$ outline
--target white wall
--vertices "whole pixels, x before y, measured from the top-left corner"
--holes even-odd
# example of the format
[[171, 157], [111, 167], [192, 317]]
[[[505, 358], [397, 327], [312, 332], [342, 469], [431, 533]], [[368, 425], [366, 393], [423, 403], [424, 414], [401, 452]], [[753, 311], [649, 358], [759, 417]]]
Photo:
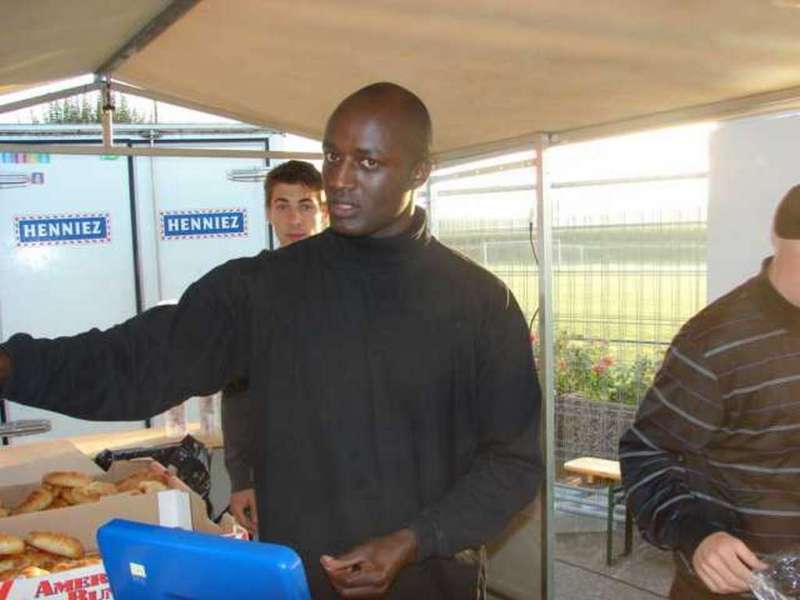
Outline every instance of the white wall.
[[[138, 227], [141, 242], [140, 253], [145, 307], [152, 307], [160, 301], [178, 298], [190, 284], [216, 266], [232, 258], [252, 255], [266, 248], [266, 220], [263, 198], [263, 183], [259, 181], [229, 181], [226, 174], [233, 169], [252, 169], [263, 168], [263, 161], [256, 159], [154, 158], [141, 157], [136, 161], [136, 180], [138, 207]], [[222, 237], [218, 238], [165, 240], [161, 239], [159, 229], [159, 215], [161, 211], [245, 208], [248, 216], [248, 232], [246, 237]], [[240, 148], [255, 149], [239, 143]]]
[[[0, 155], [0, 342], [18, 331], [45, 337], [75, 334], [93, 327], [107, 328], [136, 314], [134, 266], [127, 159], [91, 156], [16, 157]], [[135, 162], [140, 288], [145, 309], [163, 300], [180, 297], [188, 285], [217, 265], [235, 257], [252, 255], [266, 248], [267, 230], [261, 181], [231, 181], [231, 170], [263, 169], [263, 159], [137, 158]], [[14, 224], [16, 216], [108, 212], [112, 238], [104, 243], [21, 246], [16, 239]], [[247, 234], [234, 237], [198, 237], [182, 239], [160, 239], [159, 211], [211, 209], [227, 210], [236, 208], [247, 211]], [[17, 438], [14, 443], [144, 426], [142, 422], [126, 423], [101, 423], [82, 421], [8, 402], [8, 419], [49, 418], [54, 426], [49, 434]], [[242, 143], [213, 144], [214, 147], [263, 148], [263, 141]], [[195, 403], [191, 403], [190, 419], [197, 419]], [[24, 185], [9, 187], [11, 181], [25, 181]]]
[[[11, 155], [0, 156], [0, 176], [19, 175], [28, 177], [28, 184], [18, 187], [0, 187], [0, 340], [20, 331], [48, 337], [78, 333], [92, 327], [106, 328], [135, 314], [135, 303], [130, 214], [129, 210], [126, 159], [104, 160], [99, 157]], [[25, 246], [17, 241], [14, 222], [16, 217], [74, 214], [108, 213], [111, 239], [102, 243]], [[31, 441], [51, 437], [140, 427], [142, 423], [92, 423], [12, 403], [7, 403], [8, 419], [49, 418], [54, 429], [48, 434], [19, 438], [15, 441]]]
[[724, 122], [711, 138], [710, 155], [708, 230], [708, 301], [714, 301], [759, 271], [761, 261], [772, 253], [770, 238], [773, 214], [778, 203], [788, 189], [800, 182], [800, 113], [794, 112]]

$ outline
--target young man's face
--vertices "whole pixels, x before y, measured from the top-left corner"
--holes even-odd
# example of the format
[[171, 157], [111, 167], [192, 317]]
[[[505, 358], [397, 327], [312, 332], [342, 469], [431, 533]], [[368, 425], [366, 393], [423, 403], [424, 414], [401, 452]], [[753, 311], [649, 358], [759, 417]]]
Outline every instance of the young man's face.
[[267, 216], [271, 223], [282, 247], [320, 232], [324, 229], [327, 215], [321, 200], [321, 192], [312, 190], [302, 184], [293, 184], [277, 182], [271, 186], [271, 198], [267, 205]]

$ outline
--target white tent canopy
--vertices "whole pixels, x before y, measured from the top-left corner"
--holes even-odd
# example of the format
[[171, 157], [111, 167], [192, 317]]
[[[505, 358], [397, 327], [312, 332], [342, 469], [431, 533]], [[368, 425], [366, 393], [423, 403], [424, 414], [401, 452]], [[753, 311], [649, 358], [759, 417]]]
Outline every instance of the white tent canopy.
[[457, 155], [530, 140], [533, 132], [552, 132], [575, 138], [592, 134], [692, 118], [708, 118], [761, 106], [781, 107], [800, 96], [800, 0], [728, 0], [721, 2], [630, 0], [509, 0], [490, 2], [483, 0], [270, 0], [36, 0], [29, 2], [4, 2], [4, 34], [0, 40], [0, 94], [94, 71], [169, 100], [289, 132], [320, 138], [326, 117], [339, 100], [362, 85], [383, 79], [397, 82], [417, 92], [431, 108], [435, 126], [435, 147], [438, 153]]
[[30, 2], [17, 2], [2, 0], [3, 34], [0, 38], [0, 94], [17, 91], [24, 88], [94, 72], [121, 46], [144, 28], [170, 4], [170, 0], [138, 0], [134, 3], [123, 0], [34, 0]]

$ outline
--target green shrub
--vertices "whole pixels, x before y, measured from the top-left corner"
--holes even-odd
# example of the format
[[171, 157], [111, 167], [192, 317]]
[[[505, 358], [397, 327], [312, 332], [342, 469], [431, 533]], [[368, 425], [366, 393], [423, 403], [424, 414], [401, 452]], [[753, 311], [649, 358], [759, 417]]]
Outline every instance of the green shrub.
[[[562, 331], [557, 337], [555, 343], [555, 382], [556, 394], [577, 393], [596, 400], [636, 405], [643, 396], [652, 382], [659, 365], [657, 360], [649, 356], [639, 356], [633, 362], [619, 363], [609, 351], [608, 343], [570, 338]], [[534, 335], [532, 341], [538, 359], [539, 345]]]

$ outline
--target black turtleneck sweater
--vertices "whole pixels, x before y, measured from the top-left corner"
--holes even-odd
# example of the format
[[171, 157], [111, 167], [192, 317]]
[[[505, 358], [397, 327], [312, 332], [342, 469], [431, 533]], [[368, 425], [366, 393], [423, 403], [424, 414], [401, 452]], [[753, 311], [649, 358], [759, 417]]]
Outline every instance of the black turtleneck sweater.
[[337, 555], [369, 539], [409, 526], [417, 535], [419, 561], [399, 573], [392, 598], [474, 597], [475, 570], [451, 559], [456, 552], [485, 543], [535, 496], [542, 474], [538, 446], [540, 399], [526, 323], [512, 294], [495, 276], [431, 238], [420, 210], [410, 231], [393, 239], [348, 238], [329, 231], [277, 251], [225, 263], [191, 285], [176, 307], [159, 307], [106, 331], [48, 340], [16, 334], [3, 346], [13, 359], [13, 371], [3, 395], [15, 401], [83, 418], [123, 420], [139, 419], [157, 414], [189, 396], [212, 393], [234, 378], [247, 375], [258, 412], [251, 416], [259, 434], [254, 454], [261, 540], [291, 545], [303, 558], [315, 599], [334, 594], [319, 566], [320, 554]]

